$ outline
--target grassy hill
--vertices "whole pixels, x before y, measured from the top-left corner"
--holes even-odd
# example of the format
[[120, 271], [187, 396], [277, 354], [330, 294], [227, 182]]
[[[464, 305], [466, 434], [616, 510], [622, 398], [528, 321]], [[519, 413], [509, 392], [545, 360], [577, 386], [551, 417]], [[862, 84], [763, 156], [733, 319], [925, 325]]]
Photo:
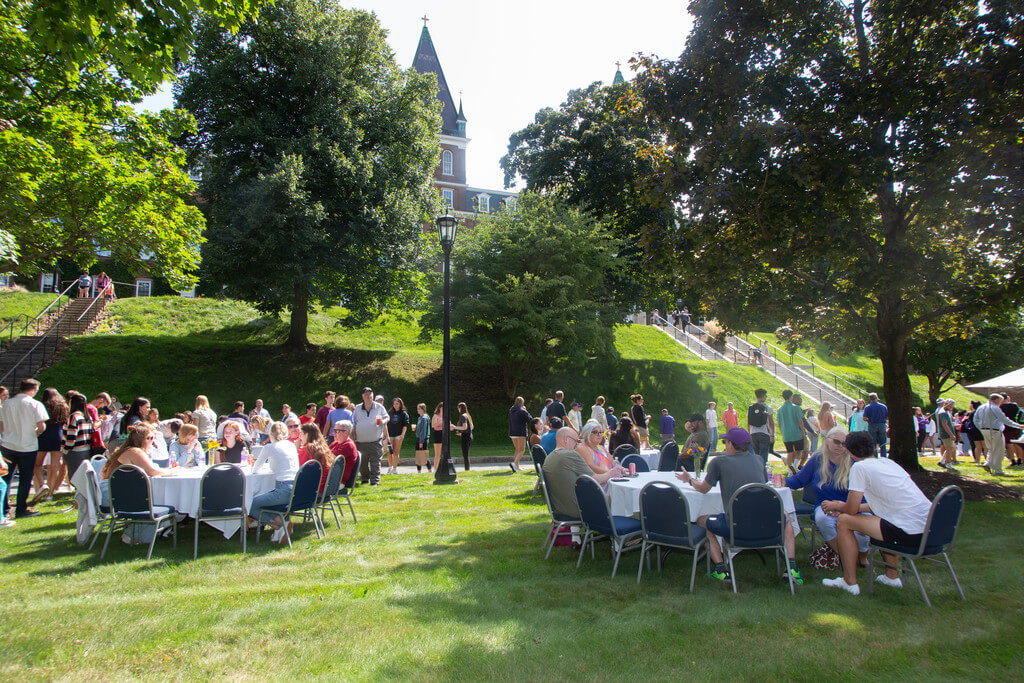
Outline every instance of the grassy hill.
[[[284, 402], [300, 413], [305, 402], [322, 400], [323, 391], [330, 388], [355, 398], [365, 384], [388, 397], [401, 396], [412, 413], [421, 401], [431, 410], [441, 396], [441, 347], [439, 338], [422, 341], [416, 313], [388, 313], [358, 330], [338, 326], [342, 309], [325, 309], [310, 316], [309, 338], [319, 349], [295, 354], [279, 347], [288, 329], [283, 317], [264, 316], [242, 302], [219, 299], [187, 299], [173, 296], [116, 300], [94, 334], [72, 340], [60, 362], [40, 372], [40, 380], [63, 391], [71, 387], [90, 395], [106, 390], [126, 402], [139, 395], [147, 396], [164, 416], [193, 407], [196, 394], [208, 394], [215, 409], [227, 413], [235, 400], [244, 400], [249, 407], [258, 396], [276, 416]], [[539, 414], [542, 398], [561, 388], [569, 401], [580, 400], [587, 414], [596, 396], [602, 394], [618, 413], [628, 408], [631, 393], [644, 393], [648, 412], [656, 417], [667, 407], [680, 424], [692, 412], [703, 412], [710, 400], [718, 401], [720, 414], [730, 400], [743, 415], [756, 387], [766, 388], [777, 406], [784, 385], [757, 368], [698, 360], [664, 334], [643, 326], [621, 326], [615, 330], [615, 354], [590, 360], [583, 369], [565, 368], [548, 377], [526, 378], [519, 389], [532, 413]], [[453, 401], [467, 401], [476, 422], [476, 446], [506, 449], [508, 397], [503, 394], [498, 369], [457, 359], [453, 363]], [[878, 388], [881, 379], [879, 362], [862, 353], [832, 359], [824, 349], [811, 346], [815, 361], [861, 381], [866, 388]], [[12, 311], [46, 306], [38, 295], [8, 294], [0, 297], [0, 320]], [[922, 377], [912, 378], [919, 400], [923, 400]], [[951, 395], [963, 401], [968, 393], [958, 387]]]

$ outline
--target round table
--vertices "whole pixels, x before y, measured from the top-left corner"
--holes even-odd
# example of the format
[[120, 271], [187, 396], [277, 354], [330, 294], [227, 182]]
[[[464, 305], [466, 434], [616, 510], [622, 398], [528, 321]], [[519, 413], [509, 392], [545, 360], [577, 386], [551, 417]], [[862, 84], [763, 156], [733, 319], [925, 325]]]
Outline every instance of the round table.
[[[166, 505], [173, 506], [177, 512], [195, 518], [198, 512], [200, 500], [200, 481], [208, 467], [179, 467], [171, 474], [151, 478], [154, 505]], [[276, 484], [275, 474], [267, 469], [254, 474], [246, 464], [240, 467], [245, 474], [246, 483], [244, 497], [244, 508], [248, 510], [253, 497], [273, 490]], [[221, 531], [226, 538], [230, 538], [240, 527], [240, 522], [227, 520], [218, 520], [207, 523]]]
[[[654, 481], [663, 482], [673, 486], [681, 492], [687, 500], [692, 523], [702, 516], [724, 513], [724, 507], [719, 486], [715, 486], [705, 494], [700, 493], [689, 484], [681, 481], [676, 477], [674, 472], [648, 472], [639, 474], [634, 478], [628, 478], [624, 481], [613, 479], [608, 482], [608, 497], [611, 514], [622, 516], [638, 516], [640, 509], [640, 492], [645, 485]], [[796, 533], [799, 528], [793, 517], [795, 510], [792, 492], [787, 486], [774, 489], [780, 494], [785, 511], [791, 516], [790, 520]]]

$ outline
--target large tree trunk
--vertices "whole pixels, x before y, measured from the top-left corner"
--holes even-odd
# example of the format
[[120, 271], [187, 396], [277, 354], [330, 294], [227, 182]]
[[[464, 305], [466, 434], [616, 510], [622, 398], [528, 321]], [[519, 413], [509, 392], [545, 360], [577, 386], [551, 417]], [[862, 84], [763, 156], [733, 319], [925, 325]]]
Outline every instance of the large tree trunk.
[[307, 349], [310, 345], [307, 338], [308, 318], [308, 295], [296, 284], [291, 309], [289, 335], [284, 345], [289, 349], [302, 350]]
[[878, 319], [879, 352], [883, 370], [883, 383], [884, 399], [889, 411], [889, 431], [890, 435], [889, 456], [910, 473], [921, 469], [918, 461], [916, 445], [916, 428], [912, 413], [912, 396], [908, 369], [906, 341], [908, 334], [902, 313], [903, 306], [898, 293], [886, 293], [879, 298]]

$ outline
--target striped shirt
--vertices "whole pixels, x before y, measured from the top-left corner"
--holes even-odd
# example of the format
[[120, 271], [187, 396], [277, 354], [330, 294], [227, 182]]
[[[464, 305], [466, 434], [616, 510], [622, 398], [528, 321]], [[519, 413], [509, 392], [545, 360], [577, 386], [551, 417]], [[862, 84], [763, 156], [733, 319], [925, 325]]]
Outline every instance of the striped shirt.
[[71, 416], [65, 429], [64, 448], [65, 453], [86, 448], [91, 447], [92, 439], [92, 435], [95, 431], [93, 423], [84, 416], [80, 411], [76, 411]]

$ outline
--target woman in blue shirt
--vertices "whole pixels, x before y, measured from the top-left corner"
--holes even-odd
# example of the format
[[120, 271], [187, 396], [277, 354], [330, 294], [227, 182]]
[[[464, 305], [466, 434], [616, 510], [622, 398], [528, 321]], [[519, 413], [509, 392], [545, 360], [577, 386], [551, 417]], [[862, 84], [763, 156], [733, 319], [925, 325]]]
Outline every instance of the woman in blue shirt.
[[[836, 427], [827, 432], [821, 446], [821, 450], [815, 453], [798, 473], [785, 479], [786, 486], [792, 489], [803, 489], [805, 501], [810, 502], [810, 494], [815, 497], [815, 506], [814, 515], [815, 523], [825, 542], [838, 554], [837, 535], [837, 526], [838, 516], [832, 516], [822, 510], [821, 503], [827, 500], [846, 501], [848, 496], [848, 481], [852, 460], [845, 446], [846, 430]], [[864, 534], [856, 533], [861, 564], [865, 564], [870, 538]]]

